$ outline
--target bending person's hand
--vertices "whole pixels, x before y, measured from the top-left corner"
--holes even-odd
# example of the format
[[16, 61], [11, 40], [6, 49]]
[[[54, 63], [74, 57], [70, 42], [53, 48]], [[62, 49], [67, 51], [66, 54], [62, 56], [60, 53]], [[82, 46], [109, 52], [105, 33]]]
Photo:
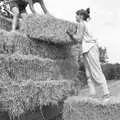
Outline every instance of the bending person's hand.
[[65, 32], [71, 37], [73, 37], [73, 33], [72, 33], [68, 30]]

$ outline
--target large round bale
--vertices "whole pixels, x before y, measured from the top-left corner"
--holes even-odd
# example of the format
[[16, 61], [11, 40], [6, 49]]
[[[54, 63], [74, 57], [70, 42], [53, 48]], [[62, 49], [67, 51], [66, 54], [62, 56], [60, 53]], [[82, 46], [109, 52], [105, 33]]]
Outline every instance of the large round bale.
[[19, 52], [18, 51], [24, 54], [28, 54], [29, 52], [29, 44], [30, 44], [28, 39], [30, 39], [24, 34], [22, 34], [18, 32], [8, 32], [4, 30], [0, 30], [0, 54], [11, 54], [15, 52]]
[[65, 101], [64, 105], [63, 116], [64, 120], [120, 120], [120, 98], [114, 97], [107, 101], [101, 99], [101, 100], [96, 98], [96, 99], [80, 96], [72, 96], [74, 97], [70, 97], [66, 100]]
[[46, 15], [28, 15], [28, 16], [24, 18], [24, 19], [21, 23], [21, 31], [23, 32], [31, 38], [33, 38], [45, 41], [56, 43], [59, 44], [57, 43], [64, 44], [72, 43], [74, 42], [73, 39], [70, 38], [69, 35], [67, 35], [66, 31], [68, 30], [72, 32], [70, 33], [75, 33], [77, 28], [75, 23], [73, 23], [63, 20], [50, 16]]

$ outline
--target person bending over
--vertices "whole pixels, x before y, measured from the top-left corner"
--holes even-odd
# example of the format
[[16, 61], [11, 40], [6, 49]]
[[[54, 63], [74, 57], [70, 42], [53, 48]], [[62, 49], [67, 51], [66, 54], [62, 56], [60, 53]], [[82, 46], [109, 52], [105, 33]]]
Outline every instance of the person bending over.
[[42, 11], [43, 9], [44, 14], [49, 14], [49, 13], [45, 5], [43, 0], [10, 0], [10, 4], [11, 10], [13, 13], [12, 29], [12, 31], [15, 31], [17, 26], [19, 16], [23, 13], [26, 13], [26, 8], [28, 4], [30, 8], [32, 12], [32, 13], [36, 13], [35, 9], [34, 8], [33, 4], [37, 2], [41, 5]]

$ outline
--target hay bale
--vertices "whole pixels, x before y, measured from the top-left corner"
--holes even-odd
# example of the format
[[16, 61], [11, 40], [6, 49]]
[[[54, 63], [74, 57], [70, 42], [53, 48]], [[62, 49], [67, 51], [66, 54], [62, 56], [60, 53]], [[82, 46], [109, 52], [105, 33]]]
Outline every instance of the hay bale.
[[47, 58], [41, 58], [38, 56], [28, 55], [24, 55], [16, 53], [17, 54], [15, 54], [8, 56], [3, 56], [3, 58], [1, 58], [0, 68], [1, 68], [0, 72], [2, 76], [2, 73], [6, 74], [7, 73], [11, 78], [12, 79], [18, 80], [25, 79], [31, 79], [36, 81], [37, 80], [54, 80], [65, 79], [72, 80], [76, 79], [77, 75], [77, 66], [75, 62], [69, 59], [61, 60], [54, 60]]
[[119, 120], [120, 118], [120, 99], [118, 98], [114, 98], [114, 97], [109, 100], [110, 101], [106, 101], [106, 102], [101, 100], [89, 98], [87, 97], [83, 97], [77, 96], [79, 97], [71, 97], [66, 100], [64, 106], [63, 116], [64, 120]]
[[[52, 70], [54, 78], [55, 79], [76, 79], [77, 75], [78, 68], [78, 64], [76, 60], [73, 58], [77, 55], [73, 54], [73, 50], [71, 45], [65, 45], [48, 43], [40, 41], [41, 40], [30, 39], [25, 35], [18, 32], [9, 32], [2, 30], [0, 32], [0, 59], [7, 57], [7, 56], [15, 53], [18, 52], [25, 55], [32, 54], [33, 56], [36, 55], [39, 57], [44, 58], [48, 58], [54, 60], [54, 66]], [[8, 68], [13, 72], [13, 68], [15, 69], [17, 68], [13, 67], [15, 64], [15, 66], [19, 66], [17, 70], [14, 71], [19, 71], [20, 67], [22, 69], [23, 69], [23, 72], [16, 74], [17, 72], [14, 74], [19, 76], [18, 78], [20, 79], [20, 75], [22, 80], [23, 77], [22, 76], [27, 76], [27, 74], [25, 72], [26, 69], [31, 67], [26, 67], [25, 68], [25, 62], [23, 62], [21, 64], [23, 63], [22, 68], [21, 67], [22, 66], [18, 64], [16, 63], [18, 62], [13, 62], [15, 60], [11, 60], [14, 64], [12, 67], [12, 69], [9, 68], [10, 67], [9, 64], [11, 64], [11, 63], [9, 60], [4, 64], [7, 64], [9, 67]], [[29, 74], [27, 78], [33, 74], [34, 78], [35, 79], [36, 79], [36, 74], [38, 74], [37, 76], [40, 76], [39, 71], [35, 73], [30, 70], [32, 73], [31, 75], [30, 72], [26, 72]], [[33, 63], [31, 64], [30, 61], [28, 60], [30, 64], [33, 65]], [[19, 61], [18, 63], [20, 62], [21, 59], [17, 61]], [[27, 58], [29, 59], [29, 57]], [[27, 66], [28, 64], [26, 65]], [[37, 67], [36, 68], [37, 70]]]
[[[58, 105], [51, 105], [51, 104], [47, 106], [43, 106], [42, 111], [45, 119], [50, 120], [59, 120], [57, 119], [61, 117], [62, 118], [62, 114], [63, 106], [64, 103], [63, 102], [59, 102]], [[62, 120], [62, 119], [58, 119], [61, 120]]]
[[[57, 65], [60, 72], [63, 76], [64, 79], [75, 79], [76, 75], [77, 77], [78, 69], [78, 58], [77, 60], [78, 54], [78, 50], [76, 53], [76, 49], [75, 51], [74, 47], [67, 45], [54, 44], [42, 42], [38, 40], [30, 40], [30, 53], [34, 55], [37, 55], [43, 58], [49, 58], [56, 61], [56, 65]], [[56, 75], [58, 75], [57, 73]]]
[[70, 32], [72, 33], [76, 32], [76, 25], [77, 24], [73, 23], [63, 20], [50, 16], [44, 15], [35, 15], [31, 14], [33, 15], [29, 15], [25, 18], [24, 19], [21, 23], [21, 31], [22, 31], [31, 38], [33, 38], [44, 41], [51, 42], [57, 44], [67, 44], [75, 42], [66, 34], [66, 30], [72, 31]]
[[0, 112], [0, 120], [10, 120], [8, 115], [7, 112]]
[[10, 31], [12, 27], [12, 19], [9, 19], [1, 15], [0, 16], [0, 29], [4, 29], [5, 30]]
[[57, 78], [59, 73], [60, 73], [63, 79], [72, 80], [76, 80], [77, 79], [78, 71], [78, 66], [76, 62], [75, 63], [74, 59], [65, 59], [61, 60], [63, 59], [59, 60], [60, 59], [56, 60], [56, 66], [54, 67], [58, 70], [55, 72], [56, 79]]
[[11, 79], [18, 80], [29, 79], [36, 80], [34, 81], [39, 80], [44, 80], [42, 81], [49, 79], [49, 80], [54, 79], [54, 76], [52, 76], [54, 67], [54, 61], [50, 59], [45, 59], [37, 57], [38, 56], [29, 55], [13, 54], [13, 55], [6, 57], [1, 60], [1, 70], [6, 70]]
[[66, 97], [70, 95], [71, 87], [71, 82], [69, 81], [49, 81], [40, 81], [26, 80], [16, 81], [13, 80], [9, 81], [9, 84], [4, 84], [4, 81], [0, 83], [2, 87], [1, 89], [2, 89], [0, 96], [0, 102], [2, 105], [1, 109], [4, 111], [7, 111], [12, 118], [19, 117], [25, 113], [26, 112], [30, 110], [31, 111], [35, 109], [37, 107], [41, 108], [43, 105], [47, 105], [51, 104], [53, 105], [57, 105], [59, 101], [61, 101]]
[[40, 57], [54, 59], [54, 60], [57, 59], [63, 59], [70, 58], [71, 56], [71, 46], [65, 45], [55, 44], [43, 42], [39, 40], [30, 39], [30, 53], [34, 55], [39, 55]]
[[[24, 113], [24, 114], [20, 116], [20, 120], [62, 120], [62, 113], [63, 103], [58, 104], [60, 103], [56, 104], [58, 105], [54, 105], [50, 104], [46, 106], [44, 106], [40, 109], [41, 108], [37, 107], [33, 110], [29, 110]], [[7, 112], [5, 112], [1, 111], [0, 114], [0, 120], [10, 120], [10, 118]], [[16, 116], [14, 120], [19, 120]]]
[[59, 59], [64, 59], [71, 58], [75, 60], [77, 63], [78, 61], [78, 56], [81, 51], [81, 46], [79, 45], [72, 45], [74, 46], [68, 45], [63, 45], [59, 44], [47, 43], [39, 40], [33, 39], [29, 39], [30, 45], [30, 53], [34, 55], [39, 55], [40, 57], [54, 59], [54, 60]]
[[54, 44], [42, 42], [38, 40], [34, 40], [30, 39], [30, 54], [39, 56], [39, 57], [43, 58], [47, 58], [51, 59], [55, 61], [55, 67], [54, 67], [56, 71], [55, 72], [56, 74], [55, 75], [57, 80], [57, 76], [61, 74], [63, 77], [63, 79], [76, 79], [78, 71], [78, 62], [76, 57], [78, 56], [78, 51], [76, 54], [75, 52], [76, 50], [70, 46], [66, 45]]
[[22, 34], [18, 32], [8, 32], [4, 30], [0, 30], [0, 54], [13, 54], [14, 52], [18, 52], [18, 51], [24, 54], [28, 54], [29, 52], [28, 45], [29, 47], [29, 40], [28, 40], [29, 38], [23, 34]]

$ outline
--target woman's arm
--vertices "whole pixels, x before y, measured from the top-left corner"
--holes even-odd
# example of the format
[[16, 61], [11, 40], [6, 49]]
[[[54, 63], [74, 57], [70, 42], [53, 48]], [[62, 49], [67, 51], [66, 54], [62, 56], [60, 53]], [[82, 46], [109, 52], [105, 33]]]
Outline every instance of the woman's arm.
[[41, 7], [45, 14], [49, 13], [47, 9], [43, 0], [39, 0], [39, 4], [40, 2]]
[[33, 5], [33, 0], [29, 0], [28, 2], [30, 9], [32, 12], [32, 13], [36, 13]]
[[84, 36], [85, 25], [80, 23], [77, 28], [77, 32], [74, 34], [70, 34], [68, 31], [67, 33], [71, 38], [72, 39], [76, 41], [74, 42], [81, 43], [82, 43], [82, 40]]
[[85, 27], [83, 23], [82, 25], [81, 22], [78, 26], [77, 31], [74, 35], [73, 33], [73, 38], [77, 40], [79, 42], [77, 43], [82, 43], [82, 40], [84, 36]]

